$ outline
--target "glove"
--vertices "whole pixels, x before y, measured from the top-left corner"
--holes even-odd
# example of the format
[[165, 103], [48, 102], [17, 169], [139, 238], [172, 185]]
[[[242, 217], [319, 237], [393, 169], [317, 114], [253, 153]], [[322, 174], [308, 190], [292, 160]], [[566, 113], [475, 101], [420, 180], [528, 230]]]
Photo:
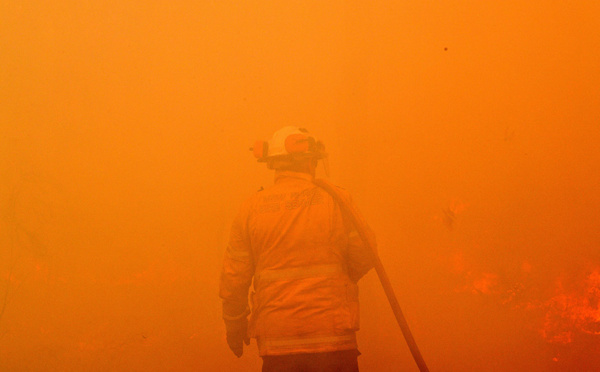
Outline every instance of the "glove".
[[248, 321], [246, 317], [235, 321], [226, 321], [226, 325], [227, 331], [226, 336], [227, 342], [229, 347], [232, 351], [239, 359], [243, 354], [243, 343], [250, 345], [250, 340], [247, 334]]

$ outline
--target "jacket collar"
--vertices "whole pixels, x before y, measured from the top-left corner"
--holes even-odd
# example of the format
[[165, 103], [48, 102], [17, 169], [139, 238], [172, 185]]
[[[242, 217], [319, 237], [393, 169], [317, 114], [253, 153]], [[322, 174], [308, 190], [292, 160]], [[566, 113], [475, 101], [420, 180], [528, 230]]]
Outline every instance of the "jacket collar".
[[275, 175], [275, 180], [276, 184], [279, 180], [286, 178], [296, 178], [305, 180], [309, 182], [312, 182], [315, 178], [311, 175], [306, 173], [300, 172], [288, 171], [276, 170]]

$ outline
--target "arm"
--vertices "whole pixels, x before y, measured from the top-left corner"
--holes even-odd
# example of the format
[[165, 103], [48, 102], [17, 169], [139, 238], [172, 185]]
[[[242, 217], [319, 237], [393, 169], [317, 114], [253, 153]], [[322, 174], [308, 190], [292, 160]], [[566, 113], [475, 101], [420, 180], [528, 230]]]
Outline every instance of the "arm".
[[240, 357], [243, 352], [242, 341], [250, 344], [246, 334], [248, 325], [247, 317], [250, 312], [248, 305], [248, 292], [254, 273], [254, 267], [248, 234], [246, 227], [246, 208], [242, 208], [232, 224], [229, 243], [224, 258], [220, 282], [220, 295], [223, 305], [223, 317], [226, 327], [228, 344], [236, 356]]
[[348, 274], [351, 280], [356, 282], [370, 270], [375, 265], [377, 250], [377, 246], [374, 234], [354, 204], [349, 193], [343, 189], [335, 186], [328, 181], [323, 179], [315, 179], [314, 183], [328, 193], [333, 199], [336, 205], [336, 210], [340, 213], [348, 240], [347, 254], [348, 266]]
[[342, 210], [343, 220], [348, 236], [348, 266], [349, 276], [355, 283], [366, 274], [370, 269], [374, 267], [374, 258], [372, 249], [376, 250], [377, 245], [374, 234], [352, 201], [351, 196], [347, 193], [342, 194], [349, 204], [356, 218], [361, 221], [362, 227], [366, 236], [370, 244], [370, 247], [362, 240], [357, 230], [349, 217]]

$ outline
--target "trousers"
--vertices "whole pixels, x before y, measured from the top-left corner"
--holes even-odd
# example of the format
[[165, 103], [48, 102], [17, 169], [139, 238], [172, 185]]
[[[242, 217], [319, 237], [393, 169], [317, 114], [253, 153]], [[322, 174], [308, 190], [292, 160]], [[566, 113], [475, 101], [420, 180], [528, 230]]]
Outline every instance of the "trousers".
[[359, 350], [354, 350], [347, 350], [331, 352], [298, 354], [267, 356], [262, 357], [263, 363], [262, 372], [359, 372], [357, 358], [360, 354]]

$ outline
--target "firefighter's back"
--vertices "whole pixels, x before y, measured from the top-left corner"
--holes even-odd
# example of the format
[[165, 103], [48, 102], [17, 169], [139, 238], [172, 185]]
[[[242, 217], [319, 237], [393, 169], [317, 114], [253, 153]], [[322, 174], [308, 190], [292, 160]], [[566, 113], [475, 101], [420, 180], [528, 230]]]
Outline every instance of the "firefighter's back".
[[247, 221], [247, 226], [255, 267], [250, 335], [257, 338], [260, 355], [321, 352], [356, 349], [355, 331], [358, 327], [358, 296], [356, 284], [348, 278], [346, 261], [348, 241], [348, 234], [340, 210], [329, 194], [312, 183], [310, 175], [298, 172], [283, 171], [277, 173], [275, 185], [256, 194], [253, 198]]

